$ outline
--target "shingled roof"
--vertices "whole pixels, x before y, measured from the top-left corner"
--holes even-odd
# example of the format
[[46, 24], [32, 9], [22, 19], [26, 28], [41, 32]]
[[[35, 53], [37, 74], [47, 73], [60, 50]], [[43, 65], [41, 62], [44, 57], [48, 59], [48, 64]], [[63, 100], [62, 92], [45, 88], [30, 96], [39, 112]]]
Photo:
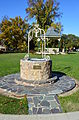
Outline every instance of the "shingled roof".
[[48, 28], [46, 33], [45, 36], [48, 37], [61, 37], [60, 33], [52, 27]]

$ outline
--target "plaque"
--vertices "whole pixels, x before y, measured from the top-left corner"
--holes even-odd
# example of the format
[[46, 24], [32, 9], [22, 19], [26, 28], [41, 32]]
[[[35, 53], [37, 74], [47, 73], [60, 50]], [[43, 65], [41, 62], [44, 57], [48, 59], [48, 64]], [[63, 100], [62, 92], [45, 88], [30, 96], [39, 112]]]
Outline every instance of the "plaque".
[[33, 65], [33, 69], [40, 70], [41, 68], [41, 66], [39, 65]]

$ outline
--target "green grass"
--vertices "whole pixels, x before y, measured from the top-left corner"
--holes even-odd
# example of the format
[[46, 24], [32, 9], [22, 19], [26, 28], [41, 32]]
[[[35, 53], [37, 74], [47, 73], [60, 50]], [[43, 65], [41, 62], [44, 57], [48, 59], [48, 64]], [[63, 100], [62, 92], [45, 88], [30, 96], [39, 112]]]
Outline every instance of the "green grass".
[[[20, 59], [24, 57], [26, 54], [27, 53], [13, 53], [11, 54], [0, 54], [0, 76], [2, 76], [10, 74], [15, 73], [20, 71]], [[33, 57], [37, 57], [37, 55], [35, 55], [31, 54], [31, 58], [33, 55]], [[42, 56], [38, 55], [39, 58]]]
[[53, 71], [59, 71], [64, 73], [67, 74], [67, 75], [72, 77], [78, 80], [79, 80], [79, 53], [75, 53], [77, 54], [73, 54], [61, 55], [57, 55], [51, 56], [52, 61], [53, 63], [52, 67]]
[[63, 112], [69, 112], [73, 111], [71, 112], [78, 111], [79, 111], [79, 89], [77, 92], [69, 96], [63, 97], [59, 97], [59, 99]]
[[28, 110], [27, 101], [26, 97], [22, 99], [11, 98], [0, 95], [0, 113], [5, 114], [28, 114]]
[[[62, 72], [78, 80], [79, 80], [79, 53], [77, 53], [75, 54], [59, 55], [51, 55], [52, 63], [52, 69], [53, 71], [57, 71]], [[24, 57], [25, 53], [16, 53], [12, 54], [0, 54], [0, 76], [3, 76], [8, 74], [15, 73], [20, 71], [20, 59]], [[62, 107], [63, 111], [64, 112], [68, 112], [75, 111], [79, 110], [79, 91], [70, 96], [64, 97], [59, 97], [60, 103]], [[5, 108], [6, 103], [5, 105], [3, 104], [2, 104], [1, 99], [2, 98], [4, 104], [6, 98], [4, 96], [0, 96], [0, 103], [3, 107], [4, 106], [3, 110], [2, 110], [0, 105], [0, 113], [2, 111], [4, 111], [6, 111], [4, 110], [9, 108], [8, 104]], [[18, 109], [19, 107], [20, 106], [16, 107], [18, 106], [15, 103], [14, 111], [10, 112], [12, 110], [6, 112], [9, 113], [15, 113], [15, 108], [17, 107]], [[37, 55], [31, 54], [31, 57], [37, 57]], [[12, 107], [11, 105], [13, 105], [11, 102], [10, 106], [11, 107]], [[38, 55], [39, 58], [42, 56]], [[9, 99], [8, 97], [7, 99]], [[18, 101], [17, 99], [16, 101]], [[27, 107], [27, 104], [26, 105]]]
[[21, 54], [19, 53], [17, 54], [0, 54], [0, 76], [2, 76], [13, 73], [19, 72], [20, 64], [20, 59], [24, 57], [25, 54]]
[[[70, 76], [75, 78], [75, 79], [79, 80], [79, 53], [74, 54], [60, 55], [51, 55], [52, 63], [53, 61], [52, 67], [53, 71], [59, 71], [65, 73]], [[16, 53], [12, 54], [0, 54], [0, 76], [3, 76], [8, 74], [15, 73], [20, 71], [20, 59], [24, 57], [25, 53]], [[37, 55], [31, 54], [31, 57], [37, 57]], [[42, 56], [38, 55], [39, 58]]]

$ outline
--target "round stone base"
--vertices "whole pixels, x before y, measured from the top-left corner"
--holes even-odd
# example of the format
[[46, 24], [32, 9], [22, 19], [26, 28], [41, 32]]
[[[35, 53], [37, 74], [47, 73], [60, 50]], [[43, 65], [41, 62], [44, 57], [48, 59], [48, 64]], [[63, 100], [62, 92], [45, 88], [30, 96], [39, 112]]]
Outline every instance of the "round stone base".
[[[13, 74], [5, 76], [0, 78], [0, 89], [4, 90], [4, 92], [9, 94], [12, 93], [16, 94], [17, 95], [26, 95], [24, 94], [31, 95], [35, 95], [40, 94], [38, 95], [43, 94], [52, 94], [54, 95], [63, 93], [73, 89], [74, 88], [76, 84], [75, 85], [75, 81], [74, 79], [69, 77], [65, 75], [63, 75], [59, 73], [53, 73], [53, 77], [51, 78], [51, 82], [42, 83], [39, 85], [34, 86], [30, 84], [33, 84], [28, 82], [27, 82], [23, 80], [23, 81], [21, 80], [20, 75], [21, 74]], [[54, 83], [53, 84], [54, 77], [55, 79]], [[16, 82], [17, 80], [18, 82], [18, 83]]]

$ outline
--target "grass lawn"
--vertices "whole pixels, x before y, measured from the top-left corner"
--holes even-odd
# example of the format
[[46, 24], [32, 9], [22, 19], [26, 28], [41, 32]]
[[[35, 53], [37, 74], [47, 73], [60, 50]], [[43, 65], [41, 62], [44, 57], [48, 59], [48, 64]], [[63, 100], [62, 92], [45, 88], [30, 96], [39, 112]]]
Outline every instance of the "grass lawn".
[[[64, 73], [78, 80], [79, 80], [79, 53], [74, 54], [60, 55], [51, 55], [52, 63], [53, 61], [52, 65], [53, 63], [52, 67], [53, 71], [59, 71]], [[8, 74], [15, 73], [20, 71], [20, 59], [24, 57], [25, 53], [16, 53], [12, 54], [0, 54], [0, 76], [3, 76]], [[60, 102], [63, 110], [63, 112], [75, 111], [79, 110], [79, 91], [70, 96], [64, 97], [59, 97]], [[1, 96], [0, 99], [0, 107], [2, 103], [1, 102], [1, 97], [3, 97], [3, 99], [4, 103], [6, 98], [3, 96]], [[32, 57], [37, 57], [37, 55], [33, 55], [31, 54]], [[38, 57], [40, 57], [39, 54]], [[7, 107], [6, 107], [7, 109], [9, 108]], [[5, 110], [4, 107], [3, 110]], [[8, 97], [7, 99], [9, 99]], [[18, 101], [17, 99], [16, 101]], [[0, 111], [1, 113], [1, 109]]]
[[67, 74], [67, 75], [72, 77], [78, 80], [79, 80], [79, 53], [74, 54], [76, 53], [72, 54], [62, 55], [57, 55], [51, 56], [52, 62], [53, 62], [52, 69], [55, 71], [59, 71], [64, 73]]
[[63, 112], [69, 112], [73, 111], [71, 112], [78, 111], [79, 111], [79, 89], [77, 92], [69, 96], [63, 97], [59, 97], [60, 102]]
[[2, 76], [13, 73], [19, 72], [20, 64], [20, 59], [24, 57], [25, 54], [17, 53], [19, 54], [15, 53], [13, 54], [0, 54], [0, 76]]
[[0, 95], [0, 113], [5, 114], [28, 114], [28, 110], [27, 101], [26, 97], [22, 99], [11, 98], [4, 96]]

